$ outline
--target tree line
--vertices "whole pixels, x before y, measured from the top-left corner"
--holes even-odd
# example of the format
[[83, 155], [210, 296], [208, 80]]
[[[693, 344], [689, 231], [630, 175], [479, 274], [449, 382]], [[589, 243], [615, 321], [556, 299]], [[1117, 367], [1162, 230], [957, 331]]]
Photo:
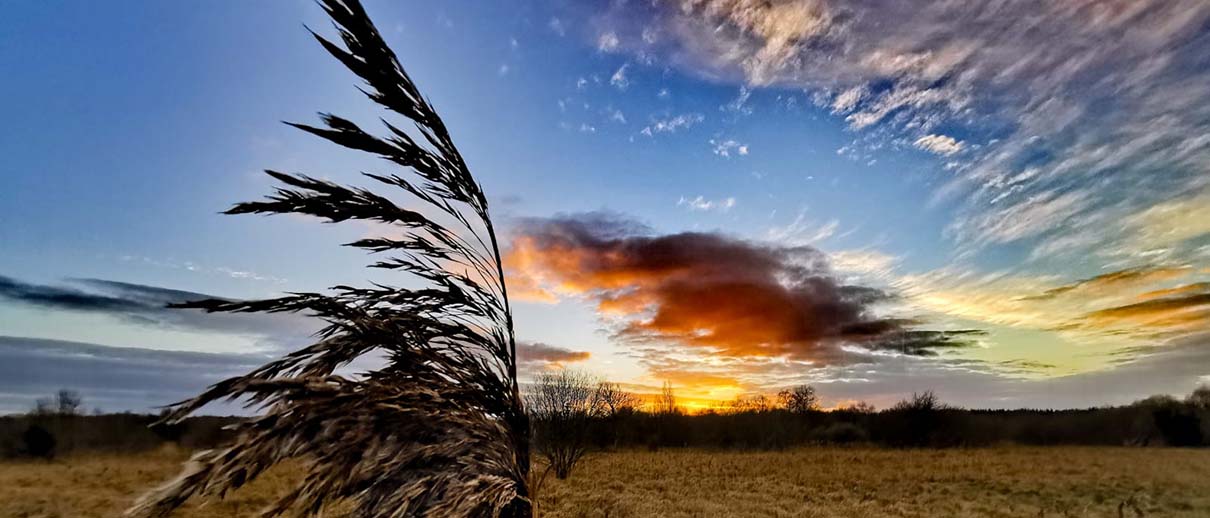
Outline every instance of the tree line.
[[[595, 451], [634, 448], [778, 449], [803, 446], [861, 444], [900, 448], [976, 447], [1003, 444], [1040, 445], [1165, 446], [1187, 447], [1210, 446], [1210, 386], [1199, 387], [1185, 397], [1153, 396], [1125, 406], [1064, 410], [970, 410], [945, 404], [932, 392], [917, 393], [884, 410], [859, 402], [825, 412], [813, 387], [806, 385], [789, 388], [773, 396], [742, 396], [722, 407], [695, 414], [683, 412], [672, 386], [666, 383], [660, 393], [646, 400], [612, 383], [570, 370], [541, 373], [526, 390], [526, 407], [530, 414], [535, 457], [541, 460], [539, 469], [560, 479], [569, 476], [578, 460]], [[150, 414], [85, 412], [84, 399], [75, 392], [65, 390], [40, 401], [26, 414], [0, 417], [0, 456], [46, 458], [80, 451], [139, 452], [173, 443], [189, 450], [215, 447], [228, 438], [224, 426], [242, 421], [240, 417], [198, 416], [173, 425], [157, 424], [160, 416]]]
[[547, 471], [559, 478], [567, 477], [578, 460], [594, 449], [691, 447], [722, 449], [778, 449], [803, 446], [864, 444], [898, 448], [936, 448], [988, 446], [1002, 444], [1041, 445], [1162, 446], [1189, 447], [1210, 446], [1210, 386], [1201, 386], [1183, 399], [1156, 395], [1126, 406], [1065, 410], [987, 410], [965, 409], [945, 404], [932, 392], [916, 393], [881, 412], [863, 401], [829, 411], [822, 410], [814, 388], [805, 385], [789, 388], [772, 397], [757, 395], [738, 398], [726, 407], [688, 415], [677, 404], [674, 390], [668, 383], [649, 405], [610, 382], [598, 382], [581, 373], [558, 371], [540, 374], [529, 391], [528, 406], [532, 419], [534, 452], [544, 461]]

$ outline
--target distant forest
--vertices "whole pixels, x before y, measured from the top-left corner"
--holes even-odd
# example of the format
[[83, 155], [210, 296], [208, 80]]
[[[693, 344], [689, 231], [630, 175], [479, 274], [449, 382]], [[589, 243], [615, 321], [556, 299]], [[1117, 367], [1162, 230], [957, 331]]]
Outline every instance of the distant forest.
[[[738, 399], [726, 409], [690, 415], [680, 412], [670, 389], [651, 404], [644, 404], [632, 395], [616, 391], [616, 385], [603, 384], [587, 395], [594, 401], [590, 406], [568, 407], [565, 400], [551, 399], [545, 407], [533, 403], [535, 442], [541, 452], [545, 443], [575, 443], [586, 451], [634, 448], [778, 449], [816, 445], [870, 445], [900, 448], [938, 448], [990, 446], [1003, 444], [1197, 447], [1210, 445], [1210, 387], [1200, 387], [1183, 400], [1169, 396], [1153, 396], [1125, 406], [1067, 410], [989, 410], [963, 409], [944, 404], [931, 393], [916, 394], [887, 409], [877, 410], [865, 404], [829, 411], [819, 410], [812, 388], [805, 386], [781, 393], [778, 398], [755, 397]], [[207, 416], [193, 417], [174, 425], [157, 424], [156, 414], [83, 414], [83, 399], [70, 391], [62, 391], [23, 415], [0, 416], [0, 456], [49, 458], [79, 452], [125, 453], [152, 450], [171, 443], [188, 450], [215, 447], [230, 439], [224, 427], [248, 418]]]

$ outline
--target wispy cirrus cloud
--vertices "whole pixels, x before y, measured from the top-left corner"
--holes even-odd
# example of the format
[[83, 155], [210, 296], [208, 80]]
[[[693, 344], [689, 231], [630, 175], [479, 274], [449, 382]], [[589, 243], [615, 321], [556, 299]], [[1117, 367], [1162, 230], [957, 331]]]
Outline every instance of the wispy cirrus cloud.
[[706, 199], [704, 196], [699, 195], [693, 198], [687, 198], [683, 196], [677, 201], [677, 206], [682, 206], [693, 211], [712, 211], [727, 212], [736, 206], [737, 202], [734, 197], [729, 197], [717, 200]]
[[657, 134], [664, 133], [675, 133], [681, 130], [689, 128], [705, 121], [705, 116], [699, 113], [687, 113], [666, 117], [653, 119], [651, 123], [643, 128], [640, 133], [648, 137], [652, 137]]
[[[1151, 211], [1150, 229], [1180, 227], [1166, 234], [1168, 240], [1198, 239], [1210, 233], [1199, 221], [1208, 187], [1201, 179], [1210, 171], [1210, 47], [1210, 4], [1199, 0], [1024, 1], [1006, 4], [938, 2], [927, 3], [843, 2], [827, 0], [671, 0], [649, 3], [613, 3], [593, 17], [618, 38], [616, 49], [656, 58], [687, 73], [750, 87], [773, 86], [805, 88], [855, 132], [869, 132], [893, 146], [916, 147], [950, 160], [944, 173], [938, 167], [936, 199], [956, 204], [948, 234], [962, 254], [1009, 243], [1033, 248], [1035, 258], [1111, 249], [1133, 252], [1153, 234], [1141, 233], [1136, 243], [1104, 229], [1104, 223]], [[664, 36], [653, 42], [639, 36], [640, 31], [654, 31]], [[1162, 247], [1170, 254], [1187, 254], [1191, 247]]]
[[1010, 329], [1034, 331], [1056, 335], [1049, 341], [1059, 344], [1074, 344], [1080, 348], [1080, 357], [1101, 359], [1084, 363], [1087, 368], [1103, 368], [1109, 363], [1132, 358], [1152, 349], [1162, 349], [1175, 341], [1204, 333], [1210, 326], [1210, 272], [1192, 266], [1155, 266], [1114, 271], [1071, 282], [1060, 282], [1052, 277], [1000, 272], [986, 273], [950, 268], [896, 277], [889, 283], [903, 296], [906, 303], [940, 315]]

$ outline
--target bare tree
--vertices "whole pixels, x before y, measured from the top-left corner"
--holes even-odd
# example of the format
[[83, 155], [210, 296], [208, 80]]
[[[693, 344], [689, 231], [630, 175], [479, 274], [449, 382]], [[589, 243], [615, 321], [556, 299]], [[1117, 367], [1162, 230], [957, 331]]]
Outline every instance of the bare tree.
[[[372, 135], [350, 120], [322, 113], [322, 126], [290, 125], [344, 147], [378, 156], [392, 172], [364, 174], [377, 185], [413, 200], [406, 208], [368, 189], [340, 185], [304, 175], [266, 171], [282, 185], [264, 201], [237, 204], [228, 214], [300, 214], [334, 222], [361, 220], [394, 226], [396, 237], [366, 238], [347, 244], [373, 253], [392, 253], [371, 266], [410, 275], [409, 286], [333, 287], [330, 293], [294, 293], [275, 299], [250, 301], [204, 300], [179, 306], [224, 312], [304, 312], [325, 320], [315, 343], [246, 374], [220, 382], [197, 397], [174, 405], [166, 420], [176, 423], [212, 401], [240, 399], [260, 411], [260, 416], [235, 424], [230, 445], [195, 455], [177, 480], [149, 494], [129, 512], [133, 516], [164, 517], [192, 496], [219, 497], [253, 480], [273, 465], [296, 458], [305, 472], [294, 487], [264, 512], [267, 517], [288, 514], [314, 516], [338, 505], [360, 518], [412, 516], [521, 517], [533, 514], [527, 486], [529, 467], [529, 425], [518, 386], [513, 322], [496, 235], [485, 195], [457, 149], [444, 123], [404, 70], [357, 0], [318, 0], [337, 28], [342, 45], [314, 35], [322, 47], [365, 82], [363, 92], [383, 109], [411, 123], [412, 129], [385, 122], [385, 136]], [[336, 374], [334, 370], [372, 352], [386, 358], [383, 366], [354, 378]]]
[[680, 411], [675, 394], [674, 390], [670, 382], [665, 381], [660, 394], [657, 398], [654, 407], [655, 414], [660, 415], [678, 415]]
[[601, 404], [605, 416], [607, 417], [633, 413], [641, 406], [641, 402], [639, 398], [632, 393], [622, 390], [618, 384], [605, 381], [598, 383], [596, 390], [598, 398]]
[[763, 394], [753, 394], [751, 395], [742, 395], [737, 397], [731, 404], [732, 410], [736, 412], [748, 412], [761, 413], [770, 411], [774, 409], [774, 404], [768, 397]]
[[52, 398], [41, 398], [36, 401], [35, 406], [31, 413], [34, 415], [50, 415], [67, 416], [79, 414], [84, 399], [77, 392], [66, 389], [61, 389]]
[[891, 411], [924, 412], [933, 412], [946, 409], [949, 407], [942, 403], [939, 398], [932, 390], [919, 393], [914, 392], [909, 399], [901, 400], [891, 407]]
[[781, 406], [792, 413], [799, 414], [803, 414], [819, 410], [820, 406], [819, 401], [814, 388], [809, 385], [799, 385], [790, 389], [782, 391], [778, 393], [778, 400]]
[[847, 404], [840, 407], [840, 410], [861, 414], [872, 414], [876, 412], [874, 405], [864, 401], [859, 401]]
[[534, 450], [545, 459], [557, 478], [564, 479], [568, 477], [578, 461], [586, 454], [590, 443], [588, 435], [592, 420], [605, 414], [607, 407], [600, 391], [602, 385], [586, 374], [565, 370], [553, 372], [545, 372], [539, 375], [526, 399], [534, 431], [533, 442]]
[[1196, 408], [1204, 410], [1210, 410], [1210, 385], [1200, 385], [1186, 398], [1186, 402]]

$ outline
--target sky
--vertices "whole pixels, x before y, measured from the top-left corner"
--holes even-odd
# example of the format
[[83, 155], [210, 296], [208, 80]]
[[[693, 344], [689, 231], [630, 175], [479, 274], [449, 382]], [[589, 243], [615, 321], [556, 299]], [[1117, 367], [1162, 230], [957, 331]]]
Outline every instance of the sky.
[[[502, 235], [524, 376], [560, 367], [586, 371], [639, 393], [655, 393], [667, 381], [692, 409], [811, 383], [831, 408], [862, 400], [884, 407], [914, 392], [934, 390], [944, 402], [978, 408], [1065, 408], [1127, 403], [1156, 393], [1183, 394], [1210, 380], [1210, 4], [1200, 0], [917, 2], [802, 0], [622, 0], [583, 2], [365, 2], [385, 38], [442, 116], [488, 197]], [[371, 125], [384, 114], [357, 91], [357, 80], [314, 43], [305, 27], [332, 34], [320, 8], [308, 0], [210, 3], [203, 10], [182, 2], [9, 2], [0, 7], [0, 92], [6, 119], [0, 135], [0, 413], [24, 411], [59, 388], [78, 390], [90, 408], [148, 411], [305, 344], [319, 325], [303, 316], [211, 316], [162, 306], [203, 296], [250, 298], [392, 279], [367, 270], [363, 253], [338, 244], [384, 231], [360, 224], [326, 225], [300, 217], [223, 216], [221, 210], [271, 192], [270, 168], [364, 186], [360, 171], [395, 172], [385, 162], [338, 148], [284, 125], [328, 112]]]

